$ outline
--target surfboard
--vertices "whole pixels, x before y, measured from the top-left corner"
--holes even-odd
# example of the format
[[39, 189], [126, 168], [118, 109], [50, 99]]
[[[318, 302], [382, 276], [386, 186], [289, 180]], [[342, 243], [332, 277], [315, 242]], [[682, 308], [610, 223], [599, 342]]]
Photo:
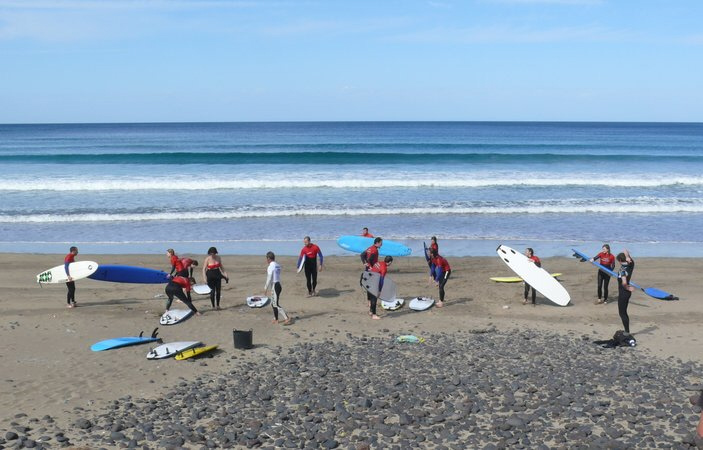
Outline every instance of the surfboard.
[[204, 354], [212, 351], [218, 348], [218, 345], [212, 345], [210, 346], [205, 346], [192, 348], [181, 352], [175, 355], [175, 360], [185, 360], [190, 358], [197, 357]]
[[210, 294], [211, 290], [211, 288], [206, 284], [197, 284], [192, 287], [193, 292], [200, 295], [206, 295]]
[[305, 263], [305, 257], [301, 257], [303, 258], [300, 258], [300, 262], [298, 265], [297, 269], [297, 273], [299, 273], [303, 270]]
[[503, 262], [520, 277], [548, 299], [560, 306], [566, 306], [570, 301], [570, 295], [562, 285], [545, 270], [532, 262], [523, 254], [511, 248], [504, 245], [499, 245], [496, 251]]
[[399, 309], [404, 305], [405, 301], [403, 298], [397, 298], [387, 301], [381, 300], [381, 307], [385, 310], [393, 311]]
[[[639, 289], [648, 295], [654, 298], [664, 300], [678, 300], [678, 297], [665, 291], [653, 287], [643, 288], [630, 280], [629, 284], [637, 289]], [[573, 248], [574, 256], [582, 261], [586, 261], [597, 267], [598, 269], [611, 276], [618, 278], [618, 274], [610, 269], [594, 261], [591, 261], [589, 257], [583, 253]]]
[[360, 284], [364, 290], [368, 292], [382, 300], [392, 300], [396, 298], [397, 294], [397, 289], [396, 285], [386, 274], [381, 292], [379, 294], [379, 285], [381, 277], [379, 273], [367, 271], [361, 272], [360, 280]]
[[166, 311], [161, 317], [159, 321], [161, 325], [174, 325], [184, 321], [191, 317], [194, 313], [189, 309], [174, 309]]
[[[73, 280], [77, 280], [85, 278], [93, 274], [99, 267], [98, 263], [93, 261], [78, 261], [69, 264], [69, 271]], [[36, 276], [37, 283], [64, 283], [68, 281], [68, 276], [65, 270], [65, 265], [62, 265], [51, 268], [40, 273]]]
[[96, 343], [91, 346], [91, 350], [95, 352], [114, 349], [129, 346], [143, 344], [153, 342], [161, 342], [161, 338], [157, 338], [158, 331], [157, 333], [158, 328], [156, 328], [150, 337], [144, 337], [142, 331], [139, 336], [123, 337], [108, 339]]
[[162, 271], [148, 268], [120, 265], [100, 265], [96, 271], [88, 277], [100, 281], [124, 283], [155, 284], [168, 283], [169, 279], [168, 274]]
[[199, 341], [181, 341], [179, 342], [174, 342], [163, 344], [153, 349], [148, 352], [146, 358], [151, 360], [156, 359], [162, 359], [174, 356], [179, 353], [194, 347], [197, 347], [203, 344]]
[[427, 297], [417, 297], [412, 299], [409, 303], [409, 308], [418, 311], [423, 311], [428, 309], [434, 305], [435, 301], [434, 299]]
[[256, 308], [260, 308], [264, 306], [269, 303], [270, 297], [252, 296], [246, 299], [246, 302], [249, 307]]
[[[515, 283], [524, 281], [522, 278], [518, 277], [492, 277], [489, 279], [495, 282], [508, 283]], [[551, 273], [553, 274], [549, 274], [554, 278], [562, 277], [562, 273]]]
[[[337, 243], [340, 247], [351, 252], [360, 253], [366, 251], [367, 248], [373, 245], [375, 238], [371, 238], [360, 236], [347, 235], [338, 238]], [[400, 243], [393, 241], [384, 239], [383, 244], [379, 250], [379, 255], [384, 256], [408, 256], [413, 252], [410, 248]]]

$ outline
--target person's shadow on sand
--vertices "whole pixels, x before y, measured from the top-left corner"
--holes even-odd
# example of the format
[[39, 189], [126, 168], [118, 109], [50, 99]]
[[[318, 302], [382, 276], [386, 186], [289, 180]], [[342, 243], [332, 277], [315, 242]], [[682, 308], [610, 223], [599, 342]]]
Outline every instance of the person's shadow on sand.
[[342, 294], [355, 292], [355, 290], [353, 289], [348, 289], [340, 290], [333, 288], [325, 288], [327, 289], [322, 289], [318, 291], [318, 296], [320, 297], [327, 298], [338, 297]]

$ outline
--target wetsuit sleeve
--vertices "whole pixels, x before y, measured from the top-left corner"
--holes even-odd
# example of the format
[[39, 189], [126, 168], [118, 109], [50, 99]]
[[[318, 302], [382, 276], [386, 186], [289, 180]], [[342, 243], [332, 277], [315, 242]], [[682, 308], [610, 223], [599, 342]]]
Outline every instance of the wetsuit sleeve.
[[268, 290], [273, 287], [273, 278], [274, 274], [270, 267], [267, 270], [267, 278], [266, 283], [264, 289]]
[[381, 274], [380, 281], [379, 280], [379, 285], [378, 290], [379, 288], [379, 295], [382, 290], [384, 284], [385, 274]]
[[360, 256], [361, 261], [365, 264], [367, 264], [367, 252], [365, 251], [361, 253]]
[[441, 280], [444, 273], [443, 267], [440, 265], [436, 265], [435, 268], [435, 281], [439, 282]]
[[70, 262], [65, 262], [64, 266], [66, 274], [69, 276], [70, 276], [69, 268], [70, 264]]
[[319, 248], [318, 246], [318, 250], [320, 261], [320, 266], [324, 265], [323, 264], [323, 258], [324, 258], [322, 253], [320, 249]]

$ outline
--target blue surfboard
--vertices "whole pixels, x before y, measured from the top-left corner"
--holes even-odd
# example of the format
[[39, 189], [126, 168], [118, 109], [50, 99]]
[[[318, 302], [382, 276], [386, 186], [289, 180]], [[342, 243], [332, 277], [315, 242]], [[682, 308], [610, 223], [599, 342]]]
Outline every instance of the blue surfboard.
[[[337, 240], [337, 244], [342, 248], [351, 252], [359, 253], [363, 252], [374, 243], [374, 238], [360, 236], [348, 235], [346, 236], [342, 236]], [[410, 248], [400, 243], [384, 239], [383, 244], [379, 250], [379, 255], [384, 256], [408, 256], [413, 252]]]
[[[653, 287], [643, 288], [630, 280], [630, 285], [642, 291], [653, 298], [665, 300], [678, 300], [678, 298], [672, 294]], [[592, 258], [575, 249], [572, 249], [574, 256], [582, 261], [586, 261], [597, 267], [598, 269], [611, 276], [618, 278], [618, 274], [610, 269], [594, 261], [589, 260]]]
[[143, 344], [153, 342], [161, 342], [161, 338], [156, 337], [158, 328], [156, 328], [150, 337], [146, 337], [142, 336], [143, 332], [139, 336], [123, 337], [109, 339], [95, 343], [91, 346], [91, 350], [95, 352], [119, 348], [129, 346]]
[[100, 265], [96, 271], [88, 277], [100, 281], [124, 283], [159, 284], [169, 282], [168, 274], [162, 271], [154, 269], [139, 267], [119, 265]]

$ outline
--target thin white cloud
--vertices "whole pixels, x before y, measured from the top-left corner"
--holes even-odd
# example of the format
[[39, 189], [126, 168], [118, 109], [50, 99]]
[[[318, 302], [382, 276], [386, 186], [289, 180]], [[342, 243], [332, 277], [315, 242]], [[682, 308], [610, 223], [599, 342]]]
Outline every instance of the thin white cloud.
[[595, 26], [560, 27], [545, 29], [537, 29], [526, 27], [497, 26], [465, 28], [455, 28], [439, 27], [395, 36], [390, 38], [393, 41], [417, 43], [473, 44], [484, 43], [509, 43], [513, 44], [528, 43], [579, 42], [609, 41], [631, 39], [631, 35], [626, 31], [609, 29], [593, 25]]

